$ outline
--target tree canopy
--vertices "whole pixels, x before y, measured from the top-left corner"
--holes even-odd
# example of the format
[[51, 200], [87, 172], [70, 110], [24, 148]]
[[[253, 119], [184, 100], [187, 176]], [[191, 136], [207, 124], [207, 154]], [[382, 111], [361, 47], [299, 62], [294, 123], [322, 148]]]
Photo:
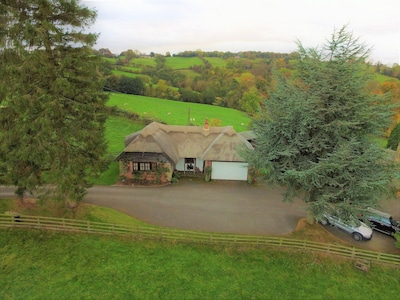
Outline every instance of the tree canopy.
[[52, 184], [55, 197], [72, 203], [81, 200], [89, 183], [89, 177], [103, 168], [105, 160], [106, 142], [104, 138], [104, 125], [106, 118], [106, 110], [105, 103], [108, 97], [103, 92], [102, 74], [99, 69], [99, 58], [94, 55], [91, 48], [96, 40], [96, 35], [84, 32], [94, 22], [96, 13], [73, 0], [4, 0], [0, 6], [1, 16], [0, 47], [0, 163], [2, 180], [18, 187], [17, 192], [22, 198], [25, 190], [36, 191], [45, 183]]
[[255, 153], [249, 153], [248, 157], [250, 164], [260, 172], [270, 183], [285, 187], [284, 200], [291, 200], [295, 197], [300, 197], [307, 203], [309, 212], [317, 218], [324, 212], [338, 211], [346, 217], [357, 215], [368, 206], [377, 207], [380, 198], [390, 195], [392, 180], [395, 174], [393, 161], [389, 159], [386, 151], [371, 142], [371, 137], [381, 135], [391, 122], [390, 96], [386, 95], [374, 95], [367, 92], [368, 75], [366, 61], [370, 50], [349, 32], [345, 26], [335, 32], [322, 48], [304, 48], [300, 42], [298, 44], [300, 57], [297, 74], [290, 79], [278, 72], [274, 74], [274, 88], [265, 102], [262, 117], [254, 122], [254, 130], [257, 138]]

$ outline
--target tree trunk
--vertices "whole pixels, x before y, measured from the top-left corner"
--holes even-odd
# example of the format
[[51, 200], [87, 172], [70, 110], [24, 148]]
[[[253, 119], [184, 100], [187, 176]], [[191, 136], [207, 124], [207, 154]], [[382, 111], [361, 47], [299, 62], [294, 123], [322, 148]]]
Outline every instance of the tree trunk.
[[73, 209], [77, 207], [77, 201], [75, 200], [73, 200], [69, 198], [68, 197], [65, 201], [66, 207], [70, 209]]
[[307, 210], [307, 213], [306, 220], [308, 224], [314, 224], [315, 220], [314, 215], [311, 210]]

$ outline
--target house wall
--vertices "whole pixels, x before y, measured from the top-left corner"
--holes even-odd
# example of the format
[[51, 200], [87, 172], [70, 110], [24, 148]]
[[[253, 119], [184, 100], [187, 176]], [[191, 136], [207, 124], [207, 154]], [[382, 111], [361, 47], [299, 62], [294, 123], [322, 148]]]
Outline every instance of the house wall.
[[[189, 170], [185, 170], [185, 160], [184, 158], [180, 158], [178, 162], [175, 167], [176, 170], [179, 171], [187, 171]], [[203, 172], [203, 160], [198, 158], [196, 158], [196, 160], [195, 167], [198, 169], [195, 169], [199, 172]]]
[[172, 179], [173, 169], [170, 163], [163, 163], [162, 168], [168, 169], [160, 174], [155, 171], [141, 171], [133, 172], [133, 161], [124, 162], [126, 161], [120, 161], [120, 176], [124, 176], [126, 179], [134, 181], [142, 181], [155, 182], [159, 181], [160, 183], [164, 183], [171, 182]]

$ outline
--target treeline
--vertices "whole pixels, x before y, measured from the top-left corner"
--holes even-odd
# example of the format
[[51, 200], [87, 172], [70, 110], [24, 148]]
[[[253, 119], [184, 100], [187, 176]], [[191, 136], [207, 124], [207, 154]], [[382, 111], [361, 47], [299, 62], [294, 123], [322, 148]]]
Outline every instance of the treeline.
[[194, 51], [184, 51], [176, 54], [171, 55], [174, 57], [217, 57], [225, 59], [230, 58], [240, 58], [255, 59], [259, 58], [268, 59], [275, 59], [285, 57], [297, 57], [297, 53], [295, 52], [290, 54], [284, 53], [267, 52], [255, 51], [246, 51], [234, 53], [232, 52], [226, 52], [216, 51], [206, 52], [199, 50]]
[[377, 63], [375, 67], [375, 71], [380, 74], [387, 76], [396, 78], [400, 80], [400, 66], [399, 64], [395, 64], [391, 67], [385, 65], [380, 63]]
[[[287, 54], [252, 52], [244, 52], [239, 54], [214, 52], [194, 52], [188, 51], [178, 54], [182, 57], [200, 57], [201, 63], [182, 69], [175, 69], [166, 64], [168, 56], [156, 55], [152, 58], [154, 65], [137, 63], [138, 54], [132, 50], [118, 57], [112, 62], [104, 62], [107, 78], [104, 90], [115, 91], [123, 93], [149, 96], [187, 102], [210, 104], [242, 110], [252, 115], [256, 114], [263, 99], [268, 96], [268, 91], [271, 87], [272, 70], [277, 66], [287, 77], [295, 70], [296, 53]], [[217, 57], [224, 61], [224, 66], [214, 66], [208, 59]], [[103, 56], [109, 57], [109, 52], [102, 51]], [[116, 70], [121, 72], [112, 72]]]
[[[153, 54], [149, 56], [144, 55], [137, 51], [127, 50], [105, 63], [105, 70], [108, 75], [105, 86], [105, 90], [130, 94], [142, 95], [173, 100], [223, 106], [244, 111], [252, 116], [256, 116], [260, 110], [264, 99], [268, 98], [269, 91], [273, 88], [272, 72], [276, 70], [286, 77], [296, 76], [296, 71], [298, 59], [298, 53], [280, 53], [249, 51], [236, 53], [215, 51], [211, 52], [204, 52], [200, 50], [192, 51], [185, 51], [172, 56], [167, 53], [167, 55]], [[387, 82], [371, 82], [369, 88], [371, 93], [379, 94], [391, 92], [394, 101], [400, 101], [400, 84], [395, 80]], [[389, 67], [378, 63], [372, 71], [380, 74], [397, 78], [400, 73], [399, 65]], [[199, 58], [198, 63], [184, 67], [174, 68], [167, 61], [183, 59], [195, 57]], [[110, 57], [111, 52], [103, 50], [98, 52], [105, 57]], [[220, 64], [215, 64], [215, 59], [219, 60]]]

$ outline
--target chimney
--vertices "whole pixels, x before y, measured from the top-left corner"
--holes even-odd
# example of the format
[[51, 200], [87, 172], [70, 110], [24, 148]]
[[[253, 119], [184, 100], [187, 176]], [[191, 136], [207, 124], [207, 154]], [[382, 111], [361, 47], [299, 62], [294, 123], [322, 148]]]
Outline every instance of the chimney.
[[207, 120], [206, 118], [203, 126], [203, 130], [209, 130], [208, 118]]

